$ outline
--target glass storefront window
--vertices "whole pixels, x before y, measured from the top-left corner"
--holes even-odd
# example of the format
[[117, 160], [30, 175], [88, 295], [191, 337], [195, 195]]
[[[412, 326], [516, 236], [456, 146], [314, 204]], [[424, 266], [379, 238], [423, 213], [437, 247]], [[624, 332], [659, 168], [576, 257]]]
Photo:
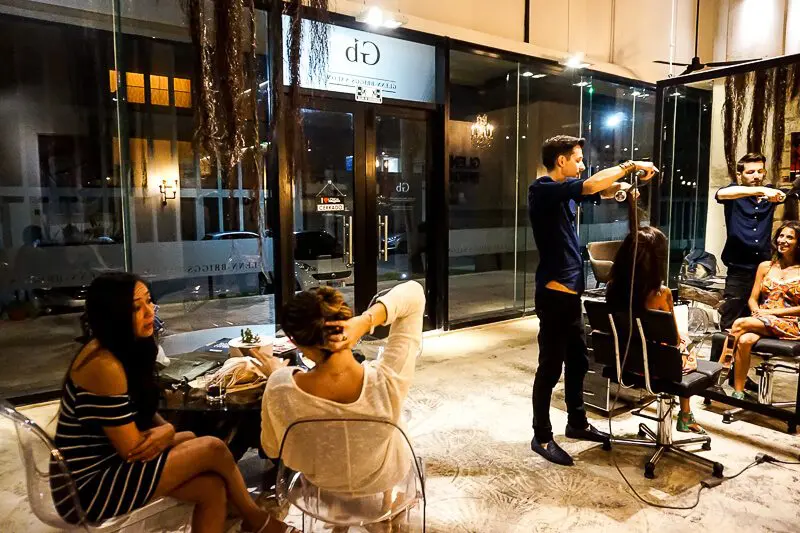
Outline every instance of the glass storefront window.
[[453, 321], [510, 310], [521, 305], [520, 297], [524, 292], [516, 289], [518, 268], [515, 248], [518, 244], [517, 228], [527, 217], [520, 222], [517, 214], [519, 177], [525, 175], [518, 165], [518, 139], [521, 135], [519, 101], [519, 67], [517, 63], [452, 50], [450, 54], [451, 89], [450, 114], [448, 123], [450, 182], [449, 195], [449, 319]]
[[[195, 112], [192, 92], [197, 83], [194, 48], [179, 2], [165, 3], [154, 0], [121, 1], [122, 33], [115, 40], [110, 2], [89, 1], [65, 18], [62, 7], [40, 1], [35, 9], [0, 15], [0, 47], [4, 52], [2, 79], [5, 106], [0, 111], [0, 288], [2, 363], [9, 370], [0, 375], [0, 396], [10, 397], [59, 389], [68, 363], [79, 348], [86, 289], [93, 278], [104, 272], [124, 269], [127, 253], [132, 260], [132, 270], [149, 282], [166, 326], [165, 335], [236, 336], [240, 325], [274, 325], [271, 239], [258, 221], [266, 218], [266, 198], [259, 185], [264, 180], [263, 166], [245, 162], [226, 173], [215, 157], [194, 149]], [[257, 61], [251, 79], [266, 80], [266, 15], [257, 11]], [[259, 130], [265, 132], [268, 118], [264, 91], [258, 91]], [[123, 207], [129, 205], [130, 227], [123, 227]], [[119, 102], [121, 76], [125, 82], [126, 102]], [[126, 171], [130, 189], [123, 188], [122, 172]]]

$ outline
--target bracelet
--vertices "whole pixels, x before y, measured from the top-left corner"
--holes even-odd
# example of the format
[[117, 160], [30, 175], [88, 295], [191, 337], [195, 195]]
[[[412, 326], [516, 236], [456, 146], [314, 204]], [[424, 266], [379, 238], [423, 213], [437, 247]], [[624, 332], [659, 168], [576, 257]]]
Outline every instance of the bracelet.
[[369, 335], [373, 335], [374, 334], [374, 330], [376, 326], [374, 322], [375, 322], [375, 319], [373, 313], [368, 310], [367, 310], [362, 313], [362, 317], [363, 316], [365, 315], [369, 317], [370, 325]]
[[628, 160], [618, 165], [624, 172], [626, 177], [633, 173], [636, 169], [636, 164], [632, 161]]

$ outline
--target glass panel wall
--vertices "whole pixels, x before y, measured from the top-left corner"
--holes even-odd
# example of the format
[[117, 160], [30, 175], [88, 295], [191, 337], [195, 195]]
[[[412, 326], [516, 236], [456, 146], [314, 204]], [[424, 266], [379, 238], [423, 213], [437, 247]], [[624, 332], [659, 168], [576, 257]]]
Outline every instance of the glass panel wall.
[[[274, 324], [271, 271], [272, 263], [271, 241], [260, 220], [265, 218], [265, 198], [259, 191], [264, 169], [251, 158], [231, 169], [194, 146], [198, 75], [190, 32], [179, 2], [121, 1], [121, 34], [115, 36], [110, 1], [88, 0], [78, 8], [37, 1], [37, 8], [0, 8], [1, 89], [0, 124], [0, 304], [3, 322], [0, 326], [1, 363], [9, 370], [0, 375], [0, 396], [15, 396], [58, 389], [67, 365], [80, 346], [86, 287], [96, 275], [128, 268], [149, 282], [165, 323], [164, 342], [180, 333], [195, 333], [184, 347], [187, 352], [239, 329], [234, 326]], [[257, 11], [257, 60], [248, 66], [251, 90], [258, 91], [259, 145], [266, 140], [266, 15]]]
[[[709, 211], [709, 198], [713, 196], [710, 191], [709, 176], [713, 82], [702, 82], [691, 86], [676, 87], [663, 95], [663, 116], [661, 156], [661, 167], [663, 178], [661, 188], [660, 211], [663, 215], [660, 226], [670, 238], [669, 261], [668, 269], [670, 286], [675, 288], [683, 259], [695, 250], [700, 251], [706, 250], [706, 215]], [[724, 222], [712, 233], [719, 234]], [[723, 178], [724, 185], [729, 181]]]
[[517, 228], [523, 228], [526, 217], [520, 220], [517, 214], [519, 166], [520, 162], [516, 156], [521, 139], [519, 104], [519, 67], [517, 63], [452, 50], [450, 54], [451, 89], [450, 114], [448, 125], [450, 178], [449, 195], [449, 317], [451, 321], [515, 308], [522, 304], [524, 293], [524, 278], [520, 279], [515, 253], [518, 237]]
[[[652, 87], [611, 82], [587, 76], [578, 81], [582, 92], [581, 105], [582, 134], [587, 140], [584, 150], [586, 176], [628, 160], [653, 161], [653, 126], [655, 119], [655, 92]], [[580, 215], [579, 235], [585, 258], [588, 259], [587, 244], [597, 242], [623, 240], [629, 230], [629, 204], [612, 201], [604, 201], [599, 203], [586, 203], [581, 206]], [[650, 224], [650, 201], [653, 196], [653, 187], [648, 185], [641, 188], [637, 211], [639, 224]], [[603, 283], [596, 279], [590, 263], [585, 264], [586, 288], [595, 288]]]
[[[450, 54], [451, 93], [449, 126], [450, 202], [449, 320], [454, 321], [475, 319], [508, 311], [528, 310], [533, 307], [534, 278], [539, 257], [529, 224], [527, 209], [527, 189], [532, 181], [547, 172], [541, 164], [541, 146], [547, 138], [560, 134], [587, 137], [584, 153], [587, 167], [584, 177], [627, 159], [651, 159], [655, 100], [653, 87], [606, 81], [548, 64], [522, 64], [453, 50]], [[613, 202], [604, 202], [599, 205], [584, 205], [581, 209], [578, 229], [587, 266], [588, 288], [596, 285], [586, 254], [586, 243], [597, 241], [622, 239], [628, 230], [628, 212], [626, 206]], [[650, 191], [645, 187], [640, 204], [642, 221], [649, 220]], [[491, 141], [482, 139], [480, 133], [488, 128], [493, 132]]]

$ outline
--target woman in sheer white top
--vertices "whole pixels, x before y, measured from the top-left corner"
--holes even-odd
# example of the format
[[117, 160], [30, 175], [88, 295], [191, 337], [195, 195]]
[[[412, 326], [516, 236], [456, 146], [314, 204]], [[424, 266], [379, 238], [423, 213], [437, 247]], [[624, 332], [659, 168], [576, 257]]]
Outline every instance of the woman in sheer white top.
[[[268, 456], [278, 458], [281, 442], [288, 427], [297, 420], [311, 418], [383, 418], [403, 426], [402, 406], [409, 390], [421, 342], [425, 299], [424, 291], [419, 283], [411, 281], [395, 287], [362, 315], [354, 317], [339, 292], [326, 287], [298, 294], [283, 310], [282, 325], [287, 335], [316, 366], [306, 373], [295, 367], [279, 368], [271, 374], [263, 397], [261, 443]], [[281, 457], [287, 466], [302, 473], [317, 486], [326, 490], [356, 494], [367, 494], [385, 491], [407, 476], [413, 463], [408, 444], [394, 427], [358, 422], [337, 422], [307, 425], [292, 438], [299, 425], [292, 430]], [[381, 360], [357, 363], [351, 350], [361, 337], [380, 325], [392, 325]]]

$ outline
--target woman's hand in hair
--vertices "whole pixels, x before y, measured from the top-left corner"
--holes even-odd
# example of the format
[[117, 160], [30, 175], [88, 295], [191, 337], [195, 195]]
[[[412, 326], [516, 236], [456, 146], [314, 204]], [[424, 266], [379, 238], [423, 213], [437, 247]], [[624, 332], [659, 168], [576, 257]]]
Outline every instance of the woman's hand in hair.
[[336, 352], [348, 349], [352, 349], [364, 335], [370, 331], [371, 325], [369, 317], [363, 315], [359, 315], [345, 321], [331, 321], [326, 323], [327, 330], [340, 330], [338, 333], [334, 333], [327, 336], [327, 342], [323, 348]]
[[176, 433], [172, 424], [163, 424], [142, 432], [143, 440], [128, 454], [128, 462], [140, 461], [145, 462], [152, 460], [173, 444], [173, 439]]

